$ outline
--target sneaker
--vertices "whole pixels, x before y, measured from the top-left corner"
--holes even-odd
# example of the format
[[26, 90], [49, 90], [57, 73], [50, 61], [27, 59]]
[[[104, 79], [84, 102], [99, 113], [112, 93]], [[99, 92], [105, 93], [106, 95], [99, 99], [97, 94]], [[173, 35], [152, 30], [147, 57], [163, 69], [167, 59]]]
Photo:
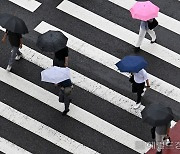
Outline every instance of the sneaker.
[[166, 143], [165, 142], [166, 146], [169, 146], [171, 144], [171, 140], [170, 137], [169, 137], [162, 139], [167, 141], [165, 141]]
[[64, 110], [62, 113], [63, 117], [64, 116], [69, 112], [69, 108], [68, 110]]
[[22, 54], [18, 55], [15, 57], [15, 60], [20, 60], [21, 57], [22, 59]]
[[141, 92], [141, 96], [144, 96], [145, 92], [145, 91], [144, 89], [142, 94]]
[[6, 71], [10, 72], [10, 71], [12, 67], [13, 66], [8, 65], [6, 69]]
[[137, 104], [134, 106], [134, 109], [138, 109], [140, 107], [141, 103], [141, 102]]
[[161, 151], [157, 151], [156, 154], [162, 154], [162, 149]]

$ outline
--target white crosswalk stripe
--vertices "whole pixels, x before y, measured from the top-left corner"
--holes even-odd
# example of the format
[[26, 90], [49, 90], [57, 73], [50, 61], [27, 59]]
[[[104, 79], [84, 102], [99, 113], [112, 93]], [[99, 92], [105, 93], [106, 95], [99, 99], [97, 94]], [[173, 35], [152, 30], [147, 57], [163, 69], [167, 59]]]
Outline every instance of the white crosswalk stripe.
[[[16, 145], [1, 137], [0, 138], [0, 151], [7, 154], [13, 154], [11, 153], [18, 154], [31, 154], [31, 153]], [[1, 105], [1, 101], [0, 103]]]
[[[7, 104], [0, 97], [0, 116], [32, 133], [65, 150], [71, 153], [78, 154], [91, 154], [100, 153], [101, 150], [85, 144], [68, 135], [65, 135], [54, 128], [46, 125], [25, 113], [21, 112]], [[128, 130], [124, 130], [96, 115], [72, 103], [70, 106], [70, 112], [68, 112], [68, 116], [86, 126], [86, 129], [91, 129], [105, 136], [121, 145], [138, 153], [146, 153], [150, 148], [148, 141], [143, 140], [142, 138], [128, 132]], [[93, 27], [109, 34], [112, 36], [128, 43], [132, 46], [135, 46], [135, 41], [139, 38], [137, 34], [129, 30], [74, 3], [67, 0], [63, 0], [54, 10], [64, 12], [77, 20], [93, 26]], [[145, 107], [143, 104], [139, 109], [134, 110], [135, 101], [112, 89], [86, 76], [81, 72], [71, 69], [71, 77], [73, 84], [95, 96], [108, 102], [112, 107], [115, 106], [128, 112], [129, 116], [141, 118], [141, 112]], [[100, 65], [110, 68], [110, 71], [118, 72], [122, 75], [128, 77], [128, 74], [119, 72], [115, 65], [120, 59], [76, 37], [76, 36], [62, 30], [58, 26], [56, 27], [44, 20], [38, 20], [39, 23], [34, 27], [34, 31], [35, 31], [41, 34], [46, 32], [49, 30], [57, 30], [63, 32], [68, 38], [68, 42], [67, 46], [75, 51], [76, 53], [89, 58], [89, 61], [96, 61]], [[31, 82], [25, 79], [24, 76], [19, 76], [13, 73], [7, 71], [0, 67], [0, 81], [37, 100], [56, 111], [62, 112], [64, 108], [63, 104], [58, 102], [58, 96]], [[180, 55], [173, 51], [159, 44], [150, 44], [149, 40], [145, 38], [141, 48], [142, 49], [149, 54], [172, 65], [177, 68], [180, 68]], [[179, 103], [180, 101], [180, 89], [177, 87], [149, 73], [149, 78], [151, 82], [151, 89], [164, 97]], [[52, 66], [52, 59], [38, 52], [27, 45], [23, 45], [21, 51], [24, 59], [28, 62], [30, 62], [36, 66], [45, 69]], [[23, 149], [21, 145], [17, 145], [9, 140], [0, 136], [0, 151], [7, 153], [13, 153], [17, 154], [30, 153], [28, 149]], [[160, 26], [166, 28], [170, 31], [175, 33], [180, 34], [179, 27], [180, 22], [160, 12], [158, 19]], [[35, 0], [8, 0], [10, 4], [13, 3], [23, 8], [33, 14], [37, 9], [41, 9], [40, 5], [47, 2], [41, 3]], [[124, 0], [106, 0], [127, 10], [137, 1], [132, 0], [122, 1]], [[177, 123], [172, 120], [171, 128]], [[0, 26], [1, 32], [6, 30]], [[136, 143], [141, 143], [142, 149]]]

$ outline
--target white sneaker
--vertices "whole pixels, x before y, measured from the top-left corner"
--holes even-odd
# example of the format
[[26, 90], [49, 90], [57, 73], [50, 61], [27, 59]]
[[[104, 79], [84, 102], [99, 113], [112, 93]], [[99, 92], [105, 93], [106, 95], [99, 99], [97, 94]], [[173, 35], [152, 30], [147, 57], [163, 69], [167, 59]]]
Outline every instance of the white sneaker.
[[15, 60], [20, 60], [20, 59], [22, 56], [22, 54], [18, 55], [15, 57]]
[[6, 71], [10, 72], [10, 71], [12, 67], [13, 66], [8, 65], [6, 69]]
[[134, 109], [138, 109], [140, 107], [141, 103], [141, 102], [137, 104], [134, 106]]
[[144, 95], [146, 91], [146, 88], [144, 88], [143, 91], [143, 93], [141, 93], [141, 96], [145, 96]]

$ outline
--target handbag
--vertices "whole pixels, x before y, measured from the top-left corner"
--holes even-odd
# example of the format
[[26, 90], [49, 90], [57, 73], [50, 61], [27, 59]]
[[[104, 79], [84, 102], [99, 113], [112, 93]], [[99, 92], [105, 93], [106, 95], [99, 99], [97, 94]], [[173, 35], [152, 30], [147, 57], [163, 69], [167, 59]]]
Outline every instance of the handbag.
[[148, 23], [148, 28], [151, 30], [155, 28], [158, 24], [158, 22], [154, 17], [152, 23], [151, 21], [147, 21]]

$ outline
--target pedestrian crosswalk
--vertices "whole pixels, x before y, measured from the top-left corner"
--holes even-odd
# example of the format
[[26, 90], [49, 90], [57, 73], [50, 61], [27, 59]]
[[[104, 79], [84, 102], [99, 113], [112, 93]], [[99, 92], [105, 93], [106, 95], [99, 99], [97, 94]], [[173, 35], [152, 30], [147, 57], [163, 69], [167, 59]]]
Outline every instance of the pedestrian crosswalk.
[[[92, 26], [91, 28], [113, 39], [117, 39], [120, 45], [125, 44], [130, 47], [134, 47], [139, 34], [127, 28], [107, 19], [95, 13], [87, 7], [82, 7], [81, 1], [66, 0], [60, 1], [56, 8], [49, 7], [50, 11], [43, 8], [48, 3], [44, 0], [35, 0], [31, 1], [27, 0], [10, 0], [8, 1], [2, 0], [5, 5], [13, 4], [15, 9], [24, 8], [31, 16], [40, 10], [44, 10], [44, 14], [37, 14], [33, 19], [35, 27], [30, 25], [29, 33], [33, 33], [25, 37], [25, 42], [21, 51], [23, 55], [23, 60], [19, 62], [18, 66], [24, 65], [28, 67], [19, 71], [16, 67], [11, 72], [7, 72], [3, 67], [7, 59], [3, 59], [3, 66], [0, 67], [0, 80], [4, 91], [0, 96], [0, 121], [4, 119], [16, 125], [12, 125], [15, 133], [17, 129], [23, 129], [24, 138], [30, 132], [29, 138], [24, 139], [28, 141], [20, 141], [14, 138], [11, 132], [3, 134], [0, 133], [0, 152], [12, 154], [31, 153], [63, 153], [86, 154], [106, 153], [121, 154], [145, 153], [150, 150], [152, 141], [150, 137], [150, 126], [142, 122], [140, 113], [147, 104], [159, 102], [171, 107], [175, 115], [175, 120], [179, 119], [180, 97], [180, 85], [178, 81], [170, 80], [173, 75], [179, 75], [180, 61], [180, 54], [172, 48], [168, 48], [159, 43], [151, 44], [149, 40], [144, 38], [142, 48], [144, 56], [150, 58], [149, 62], [151, 67], [158, 70], [150, 69], [148, 72], [151, 85], [151, 90], [147, 91], [142, 101], [143, 105], [138, 109], [134, 111], [135, 97], [131, 93], [131, 87], [128, 81], [129, 74], [119, 72], [115, 65], [123, 56], [120, 49], [119, 54], [99, 48], [98, 42], [92, 42], [93, 39], [88, 40], [89, 36], [93, 37], [99, 34], [91, 34], [91, 30], [85, 29], [81, 27], [80, 31], [74, 31], [72, 26], [72, 32], [62, 26], [59, 18], [60, 14], [65, 18], [70, 19], [65, 21], [69, 26], [72, 19], [77, 22]], [[70, 49], [70, 60], [71, 78], [75, 88], [73, 98], [73, 104], [70, 105], [70, 111], [67, 117], [62, 117], [60, 113], [64, 110], [64, 105], [58, 102], [58, 89], [52, 85], [41, 83], [39, 70], [45, 69], [52, 66], [52, 57], [38, 50], [35, 45], [37, 36], [49, 30], [55, 30], [62, 31], [68, 38], [68, 43], [67, 45]], [[164, 27], [171, 33], [180, 34], [179, 27], [180, 21], [164, 14], [160, 13], [158, 19], [160, 26]], [[132, 0], [107, 0], [105, 8], [112, 4], [120, 9], [127, 10], [136, 2]], [[55, 12], [57, 16], [51, 17], [45, 16], [48, 11]], [[82, 38], [81, 34], [83, 30], [90, 35], [86, 38]], [[163, 66], [155, 67], [155, 63], [160, 64], [166, 64]], [[15, 102], [15, 96], [20, 98], [20, 102]], [[0, 27], [1, 35], [5, 29]], [[104, 36], [101, 41], [108, 42]], [[54, 20], [59, 20], [58, 24], [54, 24]], [[97, 0], [93, 0], [92, 5], [96, 4]], [[177, 123], [173, 120], [172, 127]], [[31, 135], [36, 139], [31, 141]], [[171, 70], [164, 70], [167, 68], [174, 68]], [[155, 75], [158, 71], [163, 73]], [[26, 107], [22, 104], [29, 104]], [[86, 3], [91, 5], [91, 1]], [[174, 40], [175, 44], [179, 40]], [[12, 89], [12, 94], [8, 89]], [[8, 97], [4, 93], [9, 93]], [[40, 142], [35, 144], [36, 140]], [[132, 54], [127, 52], [126, 55]], [[165, 75], [169, 72], [169, 76]], [[28, 77], [31, 76], [32, 80]]]

